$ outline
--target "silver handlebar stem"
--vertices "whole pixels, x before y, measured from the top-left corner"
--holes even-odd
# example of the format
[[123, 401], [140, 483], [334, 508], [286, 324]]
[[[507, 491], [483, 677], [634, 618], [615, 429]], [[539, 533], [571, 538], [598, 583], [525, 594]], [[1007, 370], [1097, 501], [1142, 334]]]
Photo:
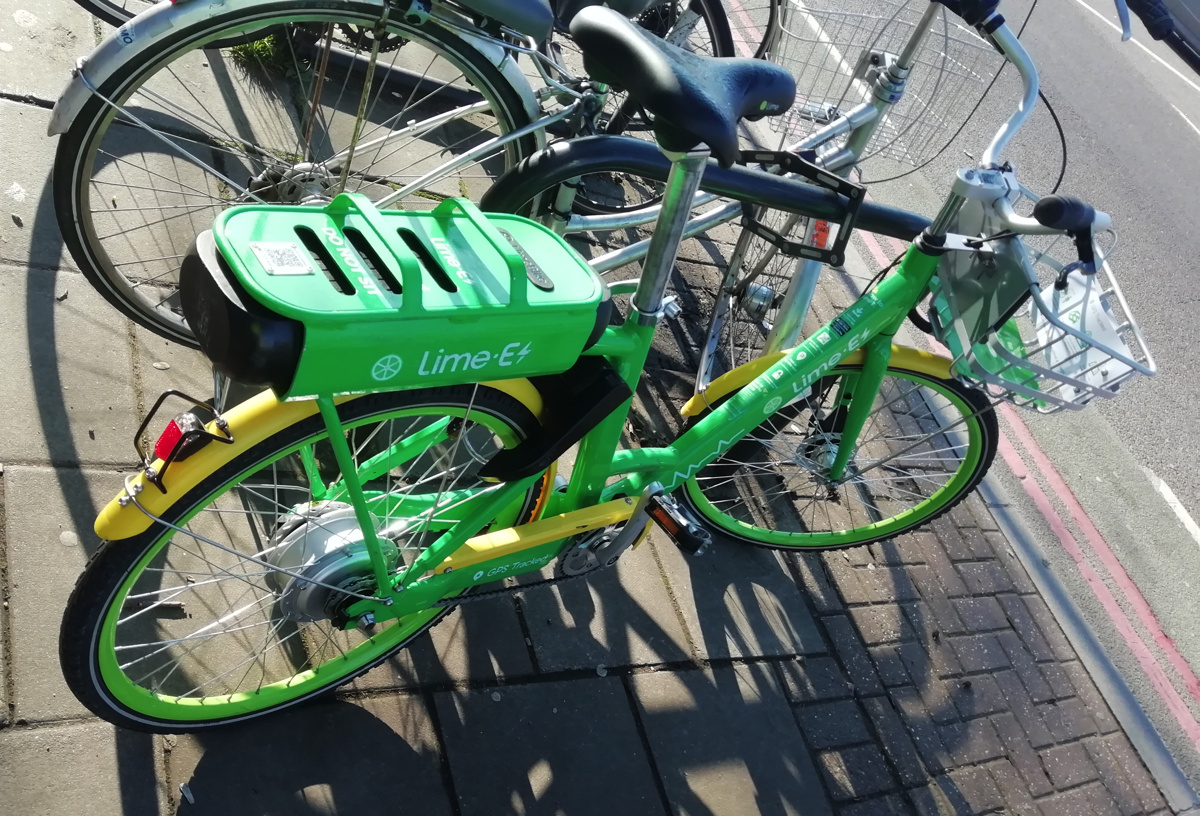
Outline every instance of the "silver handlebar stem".
[[896, 66], [906, 72], [911, 69], [915, 61], [917, 52], [936, 19], [940, 18], [943, 7], [934, 2], [930, 2], [915, 28], [913, 33], [907, 41], [896, 61]]
[[[1000, 155], [1012, 137], [1022, 126], [1032, 111], [1037, 102], [1039, 90], [1039, 79], [1037, 70], [1032, 59], [1011, 29], [1003, 21], [988, 37], [1018, 71], [1023, 81], [1023, 96], [1017, 109], [997, 132], [980, 160], [980, 166], [986, 169], [1000, 167]], [[999, 15], [993, 15], [981, 25], [984, 28]]]

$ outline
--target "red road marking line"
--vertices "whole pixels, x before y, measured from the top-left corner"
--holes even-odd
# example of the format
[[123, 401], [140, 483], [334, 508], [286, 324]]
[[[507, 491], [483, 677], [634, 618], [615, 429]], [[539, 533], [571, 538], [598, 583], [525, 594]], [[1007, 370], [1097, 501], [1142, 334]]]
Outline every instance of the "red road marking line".
[[[727, 0], [730, 9], [743, 25], [744, 30], [748, 31], [757, 42], [761, 42], [763, 34], [746, 12], [743, 5], [737, 0]], [[742, 35], [742, 29], [731, 30], [737, 50], [745, 57], [753, 57], [758, 46], [751, 47]]]
[[1046, 520], [1066, 551], [1074, 561], [1081, 574], [1101, 604], [1177, 722], [1196, 747], [1200, 749], [1200, 726], [1149, 648], [1144, 642], [1103, 580], [1087, 562], [1083, 551], [1055, 510], [1049, 499], [1036, 480], [1030, 476], [1024, 462], [1006, 435], [1001, 434], [999, 441], [999, 453]]
[[1037, 468], [1046, 479], [1050, 487], [1066, 506], [1072, 518], [1083, 532], [1087, 541], [1126, 598], [1153, 639], [1160, 647], [1193, 698], [1200, 701], [1200, 681], [1171, 638], [1164, 632], [1158, 619], [1138, 587], [1132, 580], [1080, 503], [1044, 452], [1037, 445], [1031, 433], [1011, 405], [1003, 404], [1000, 409], [1022, 445], [1030, 454]]
[[884, 251], [878, 240], [870, 233], [864, 232], [860, 232], [859, 236], [877, 263], [885, 267], [891, 260]]

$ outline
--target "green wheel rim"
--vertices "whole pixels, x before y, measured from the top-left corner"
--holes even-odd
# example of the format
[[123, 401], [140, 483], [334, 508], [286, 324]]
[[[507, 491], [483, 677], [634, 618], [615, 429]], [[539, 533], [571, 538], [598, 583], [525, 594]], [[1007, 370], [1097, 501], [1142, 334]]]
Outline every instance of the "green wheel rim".
[[[697, 479], [703, 476], [703, 470], [685, 483], [686, 495], [707, 520], [732, 535], [771, 547], [795, 549], [820, 549], [850, 546], [888, 538], [913, 528], [935, 517], [959, 501], [978, 481], [990, 463], [989, 446], [984, 425], [980, 418], [979, 407], [971, 405], [956, 388], [957, 383], [939, 380], [922, 374], [890, 368], [887, 373], [890, 377], [904, 380], [929, 388], [950, 403], [965, 420], [963, 424], [967, 439], [965, 454], [952, 478], [926, 498], [907, 510], [877, 521], [843, 530], [816, 532], [790, 532], [763, 528], [732, 517], [717, 507], [701, 489]], [[846, 375], [858, 371], [858, 367], [838, 367], [832, 373]]]
[[[120, 583], [107, 606], [97, 640], [97, 664], [103, 687], [121, 706], [143, 717], [170, 722], [197, 722], [235, 719], [271, 708], [283, 706], [339, 684], [363, 671], [421, 632], [446, 611], [442, 608], [426, 609], [380, 625], [380, 629], [370, 637], [318, 665], [248, 691], [205, 696], [184, 696], [159, 693], [132, 680], [119, 661], [117, 627], [130, 594], [154, 560], [176, 537], [168, 533], [153, 543]], [[304, 447], [326, 438], [324, 428], [243, 468], [241, 472], [197, 501], [175, 524], [184, 528], [217, 498], [233, 490], [243, 482]], [[344, 424], [347, 430], [371, 423], [433, 414], [464, 417], [467, 412], [462, 406], [425, 406], [411, 409], [392, 409]], [[507, 448], [519, 441], [517, 434], [501, 417], [476, 409], [470, 419], [490, 429]], [[504, 524], [513, 523], [500, 515], [495, 521]], [[505, 515], [519, 511], [516, 505], [505, 510]]]

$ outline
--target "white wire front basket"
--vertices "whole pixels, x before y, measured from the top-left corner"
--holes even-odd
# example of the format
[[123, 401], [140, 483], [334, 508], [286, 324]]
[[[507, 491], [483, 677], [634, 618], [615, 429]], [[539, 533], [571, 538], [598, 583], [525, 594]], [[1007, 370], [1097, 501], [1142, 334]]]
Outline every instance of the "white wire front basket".
[[1077, 250], [1067, 237], [1022, 239], [1014, 236], [987, 241], [980, 246], [966, 244], [961, 235], [948, 236], [949, 251], [942, 257], [934, 284], [931, 317], [935, 336], [952, 351], [956, 376], [986, 391], [992, 398], [1047, 413], [1083, 407], [1095, 398], [1112, 398], [1133, 376], [1154, 376], [1156, 365], [1106, 259], [1116, 244], [1112, 233], [1097, 249], [1097, 272], [1088, 275], [1078, 263], [1064, 262], [1050, 253], [1071, 259]]
[[[871, 74], [902, 51], [928, 5], [928, 0], [838, 0], [782, 0], [780, 27], [767, 58], [789, 70], [797, 81], [797, 99], [790, 111], [768, 121], [788, 145], [801, 141], [833, 118], [872, 97]], [[1004, 58], [961, 20], [943, 8], [916, 54], [902, 99], [890, 107], [859, 161], [879, 156], [921, 167], [946, 146], [968, 118], [1003, 65]]]

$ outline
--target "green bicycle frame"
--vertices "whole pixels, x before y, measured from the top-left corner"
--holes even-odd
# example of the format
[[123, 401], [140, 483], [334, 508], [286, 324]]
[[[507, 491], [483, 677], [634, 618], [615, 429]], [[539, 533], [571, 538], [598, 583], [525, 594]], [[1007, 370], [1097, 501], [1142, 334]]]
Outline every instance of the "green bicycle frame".
[[[582, 439], [566, 493], [553, 493], [544, 514], [570, 513], [619, 497], [635, 497], [655, 481], [671, 492], [729, 449], [769, 415], [808, 393], [808, 388], [850, 354], [863, 348], [867, 356], [847, 400], [846, 420], [830, 477], [841, 479], [881, 385], [891, 354], [891, 341], [906, 316], [927, 291], [939, 259], [911, 246], [898, 270], [791, 351], [666, 447], [618, 450], [631, 399], [607, 417]], [[385, 575], [379, 586], [391, 586], [381, 600], [360, 601], [349, 610], [352, 618], [369, 611], [379, 619], [402, 616], [495, 578], [498, 573], [508, 576], [541, 569], [565, 546], [562, 539], [505, 556], [499, 568], [429, 574], [533, 483], [535, 477], [506, 484], [471, 503], [463, 518], [450, 525], [400, 576]], [[607, 357], [630, 387], [635, 389], [649, 352], [655, 328], [629, 319], [620, 326], [608, 328], [600, 341], [585, 353]], [[342, 437], [335, 411], [322, 411], [332, 438]], [[346, 492], [360, 514], [361, 493], [347, 486]], [[379, 547], [371, 526], [363, 525], [369, 548]], [[359, 480], [354, 471], [346, 468], [347, 481]]]

